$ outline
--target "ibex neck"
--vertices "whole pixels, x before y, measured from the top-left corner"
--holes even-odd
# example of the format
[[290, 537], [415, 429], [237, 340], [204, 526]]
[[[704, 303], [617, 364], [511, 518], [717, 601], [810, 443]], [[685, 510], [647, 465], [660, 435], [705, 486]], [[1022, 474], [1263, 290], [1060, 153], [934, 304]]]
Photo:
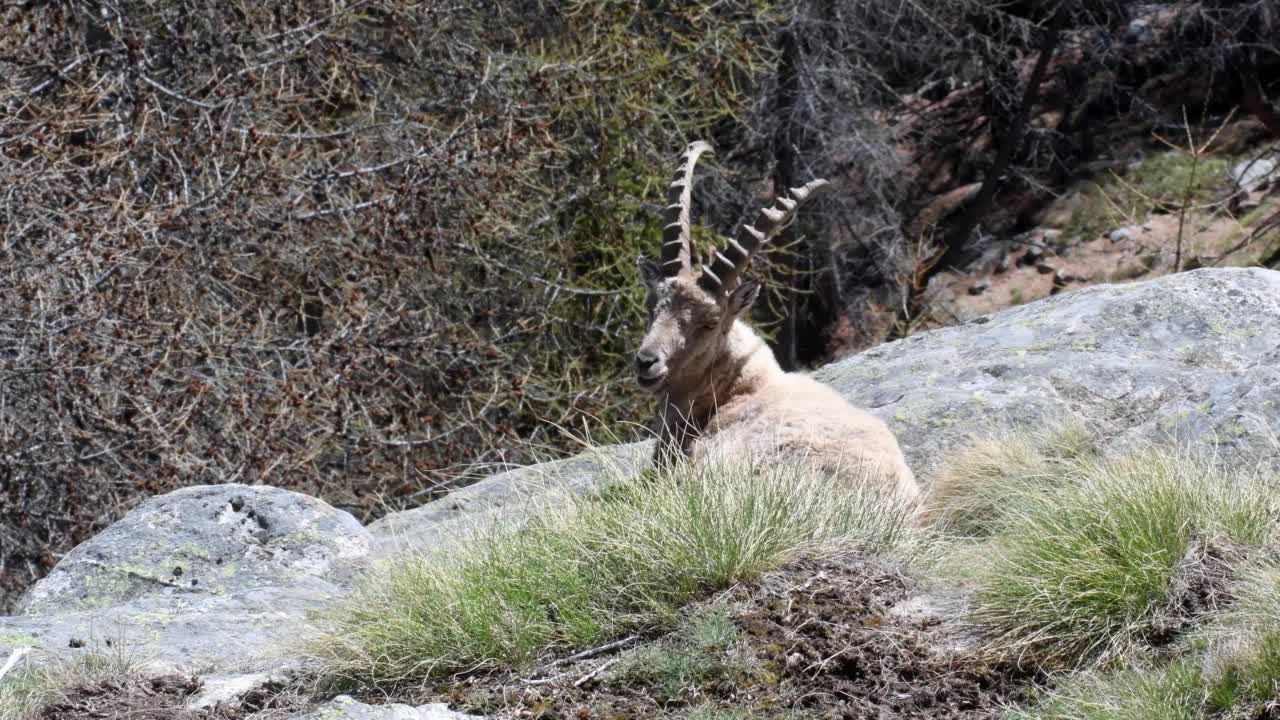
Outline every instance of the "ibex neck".
[[769, 347], [749, 326], [740, 321], [735, 321], [722, 350], [712, 362], [699, 384], [680, 396], [673, 395], [669, 400], [700, 425], [719, 408], [734, 398], [752, 393], [782, 371]]

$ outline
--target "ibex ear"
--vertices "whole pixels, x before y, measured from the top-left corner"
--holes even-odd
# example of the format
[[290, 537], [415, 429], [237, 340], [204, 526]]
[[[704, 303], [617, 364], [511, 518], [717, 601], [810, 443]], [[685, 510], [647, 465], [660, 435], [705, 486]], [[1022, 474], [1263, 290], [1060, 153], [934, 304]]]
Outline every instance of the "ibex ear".
[[757, 282], [749, 280], [743, 280], [730, 294], [728, 298], [728, 312], [736, 317], [747, 311], [755, 303], [760, 291], [760, 286]]
[[662, 274], [660, 266], [652, 260], [640, 255], [637, 259], [637, 266], [644, 282], [649, 289], [653, 290], [662, 279]]

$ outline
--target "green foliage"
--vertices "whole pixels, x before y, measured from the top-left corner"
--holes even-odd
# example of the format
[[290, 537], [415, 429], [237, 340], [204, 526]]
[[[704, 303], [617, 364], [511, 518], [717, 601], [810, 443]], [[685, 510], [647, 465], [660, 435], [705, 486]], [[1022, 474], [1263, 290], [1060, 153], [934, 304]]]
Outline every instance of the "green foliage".
[[600, 498], [575, 500], [519, 529], [496, 529], [472, 539], [464, 550], [450, 554], [399, 557], [368, 579], [332, 618], [330, 637], [317, 647], [337, 680], [388, 684], [481, 665], [526, 666], [545, 652], [591, 645], [626, 631], [674, 622], [681, 607], [701, 594], [762, 573], [801, 555], [838, 552], [909, 553], [913, 547], [907, 508], [872, 491], [830, 483], [796, 468], [745, 460], [728, 465], [692, 464], [643, 484], [631, 483]]
[[992, 547], [996, 557], [980, 577], [974, 619], [1000, 644], [1050, 663], [1074, 663], [1108, 657], [1166, 633], [1160, 619], [1173, 604], [1175, 572], [1194, 572], [1187, 554], [1194, 541], [1213, 538], [1235, 545], [1255, 546], [1266, 541], [1274, 531], [1273, 481], [1229, 474], [1200, 460], [1177, 452], [1147, 450], [1116, 460], [1096, 460], [1058, 465], [1044, 492], [1011, 494]]

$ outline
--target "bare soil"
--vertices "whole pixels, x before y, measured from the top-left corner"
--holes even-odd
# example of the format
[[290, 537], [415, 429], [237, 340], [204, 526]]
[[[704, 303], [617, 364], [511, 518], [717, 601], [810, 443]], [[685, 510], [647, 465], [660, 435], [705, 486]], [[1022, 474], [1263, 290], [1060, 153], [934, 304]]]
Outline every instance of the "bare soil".
[[[728, 673], [712, 673], [673, 696], [636, 682], [634, 675], [614, 672], [620, 658], [607, 655], [574, 664], [553, 666], [527, 676], [482, 676], [460, 679], [438, 689], [457, 709], [507, 718], [618, 720], [626, 718], [684, 717], [694, 708], [733, 711], [745, 718], [888, 719], [907, 718], [998, 718], [1003, 707], [1027, 701], [1036, 678], [1019, 669], [955, 649], [953, 629], [936, 616], [892, 610], [915, 591], [912, 582], [891, 566], [859, 560], [798, 563], [755, 582], [738, 586], [702, 605], [726, 607], [749, 657], [746, 668]], [[669, 643], [670, 638], [654, 637], [647, 644]]]
[[[960, 323], [1013, 306], [1042, 299], [1057, 292], [1102, 283], [1118, 283], [1149, 279], [1173, 273], [1180, 240], [1182, 269], [1210, 266], [1252, 266], [1274, 256], [1280, 243], [1280, 235], [1264, 229], [1254, 238], [1255, 227], [1246, 227], [1229, 214], [1193, 212], [1181, 220], [1176, 214], [1154, 214], [1130, 225], [1114, 228], [1123, 232], [1114, 239], [1108, 235], [1092, 238], [1064, 237], [1061, 229], [1050, 227], [1033, 229], [1014, 245], [1003, 263], [991, 263], [989, 267], [940, 273], [929, 285], [931, 318], [916, 329], [922, 330]], [[1252, 198], [1268, 215], [1280, 211], [1280, 196], [1257, 193]], [[1034, 246], [1042, 247], [1042, 255], [1034, 258], [1027, 251]]]
[[36, 720], [101, 720], [105, 719], [156, 720], [266, 720], [286, 717], [305, 709], [293, 695], [264, 693], [259, 697], [248, 697], [239, 707], [202, 710], [187, 710], [188, 701], [200, 688], [200, 682], [194, 678], [178, 675], [147, 677], [129, 675], [96, 682], [72, 689], [59, 701], [44, 706], [36, 716]]

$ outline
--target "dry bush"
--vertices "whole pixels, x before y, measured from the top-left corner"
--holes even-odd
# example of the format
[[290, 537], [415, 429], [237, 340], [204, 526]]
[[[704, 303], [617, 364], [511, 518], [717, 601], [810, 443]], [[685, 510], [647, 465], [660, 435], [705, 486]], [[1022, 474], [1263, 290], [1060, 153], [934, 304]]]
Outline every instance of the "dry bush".
[[[688, 131], [719, 123], [727, 134], [757, 57], [750, 41], [754, 20], [686, 12], [661, 15], [665, 30], [633, 43], [621, 31], [656, 17], [627, 3], [416, 3], [409, 0], [354, 0], [332, 3], [61, 0], [7, 4], [0, 12], [0, 147], [0, 363], [0, 586], [15, 591], [43, 574], [60, 554], [147, 496], [198, 482], [270, 483], [315, 494], [366, 519], [383, 507], [419, 503], [486, 463], [530, 460], [529, 448], [565, 446], [558, 429], [595, 416], [614, 426], [633, 402], [620, 359], [640, 310], [630, 277], [636, 251], [658, 241], [660, 183]], [[710, 67], [709, 55], [739, 47], [733, 61]]]

